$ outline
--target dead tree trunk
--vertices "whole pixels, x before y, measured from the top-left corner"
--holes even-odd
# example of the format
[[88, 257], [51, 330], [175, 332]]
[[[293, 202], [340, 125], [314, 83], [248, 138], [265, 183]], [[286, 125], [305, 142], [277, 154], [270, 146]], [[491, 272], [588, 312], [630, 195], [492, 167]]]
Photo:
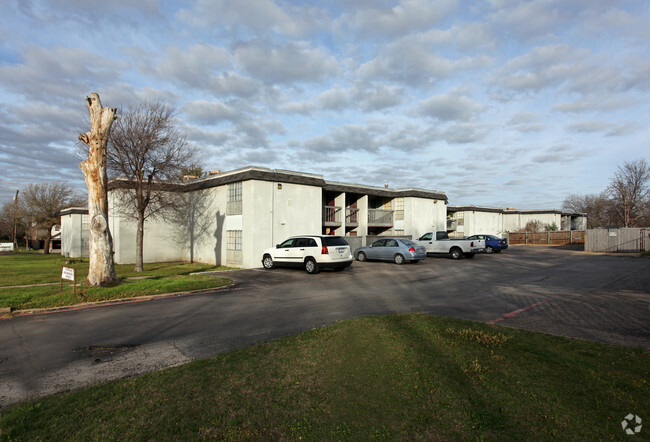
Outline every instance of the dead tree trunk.
[[92, 92], [91, 97], [86, 97], [90, 113], [91, 131], [85, 134], [80, 134], [78, 138], [88, 146], [88, 159], [79, 164], [84, 174], [88, 190], [88, 204], [90, 221], [89, 244], [89, 262], [88, 283], [93, 286], [109, 284], [117, 280], [114, 266], [112, 237], [108, 225], [108, 197], [106, 163], [106, 148], [111, 125], [117, 117], [117, 108], [103, 108], [98, 94]]

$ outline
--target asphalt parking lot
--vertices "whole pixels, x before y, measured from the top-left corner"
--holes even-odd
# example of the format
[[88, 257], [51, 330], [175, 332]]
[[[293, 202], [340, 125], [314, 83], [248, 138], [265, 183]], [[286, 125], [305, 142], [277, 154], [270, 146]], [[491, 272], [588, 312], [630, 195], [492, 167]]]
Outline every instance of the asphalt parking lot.
[[443, 256], [429, 258], [417, 264], [398, 265], [382, 262], [355, 262], [351, 268], [342, 272], [324, 271], [316, 275], [293, 269], [256, 269], [235, 271], [219, 275], [233, 278], [234, 285], [226, 289], [169, 297], [143, 302], [133, 302], [14, 317], [0, 321], [0, 408], [24, 399], [83, 387], [97, 382], [129, 376], [212, 356], [218, 353], [344, 320], [370, 315], [416, 312], [469, 319], [493, 324], [615, 344], [650, 348], [650, 258], [633, 255], [593, 254], [558, 248], [514, 246], [502, 253], [455, 261]]

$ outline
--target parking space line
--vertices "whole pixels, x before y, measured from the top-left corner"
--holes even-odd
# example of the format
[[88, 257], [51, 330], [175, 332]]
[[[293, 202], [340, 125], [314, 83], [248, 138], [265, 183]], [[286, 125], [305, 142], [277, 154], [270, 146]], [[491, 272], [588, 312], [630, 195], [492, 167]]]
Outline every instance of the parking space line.
[[492, 321], [488, 322], [488, 324], [493, 325], [504, 320], [513, 318], [517, 316], [521, 313], [528, 310], [538, 306], [546, 303], [552, 300], [552, 298], [548, 298], [541, 301], [519, 309], [509, 313], [505, 314], [499, 318]]

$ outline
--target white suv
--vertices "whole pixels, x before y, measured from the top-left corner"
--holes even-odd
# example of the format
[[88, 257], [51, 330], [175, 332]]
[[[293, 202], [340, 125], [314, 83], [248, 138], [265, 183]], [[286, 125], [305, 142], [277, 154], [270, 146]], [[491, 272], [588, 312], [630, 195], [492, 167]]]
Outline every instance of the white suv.
[[273, 248], [268, 249], [263, 253], [262, 262], [264, 268], [271, 269], [277, 266], [296, 267], [301, 267], [311, 274], [318, 273], [321, 268], [332, 268], [336, 270], [341, 270], [350, 266], [353, 261], [350, 245], [340, 236], [303, 235], [291, 237]]

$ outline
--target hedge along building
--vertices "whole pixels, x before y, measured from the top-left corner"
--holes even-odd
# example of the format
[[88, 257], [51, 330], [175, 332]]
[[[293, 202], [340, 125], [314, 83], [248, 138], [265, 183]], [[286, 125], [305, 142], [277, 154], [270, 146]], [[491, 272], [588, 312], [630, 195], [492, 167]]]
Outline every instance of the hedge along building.
[[490, 234], [503, 237], [507, 232], [514, 232], [526, 226], [529, 221], [538, 221], [544, 226], [556, 226], [558, 230], [566, 231], [575, 230], [585, 231], [587, 226], [587, 218], [585, 214], [575, 213], [558, 210], [524, 210], [493, 208], [468, 205], [464, 206], [447, 206], [448, 215], [447, 228], [451, 236], [469, 236], [475, 234]]
[[[246, 168], [214, 174], [182, 183], [166, 184], [166, 190], [179, 198], [176, 210], [146, 221], [143, 248], [144, 262], [179, 261], [193, 261], [247, 268], [259, 267], [263, 251], [292, 235], [309, 234], [331, 234], [362, 238], [374, 235], [395, 235], [418, 236], [428, 231], [445, 229], [447, 213], [447, 196], [442, 192], [418, 189], [394, 189], [326, 181], [320, 175], [250, 166]], [[116, 264], [135, 263], [135, 247], [136, 221], [117, 210], [120, 194], [130, 191], [123, 180], [115, 179], [109, 185], [109, 224], [113, 238]], [[83, 209], [72, 208], [62, 212], [62, 254], [73, 257], [84, 256], [84, 232], [87, 226]]]

